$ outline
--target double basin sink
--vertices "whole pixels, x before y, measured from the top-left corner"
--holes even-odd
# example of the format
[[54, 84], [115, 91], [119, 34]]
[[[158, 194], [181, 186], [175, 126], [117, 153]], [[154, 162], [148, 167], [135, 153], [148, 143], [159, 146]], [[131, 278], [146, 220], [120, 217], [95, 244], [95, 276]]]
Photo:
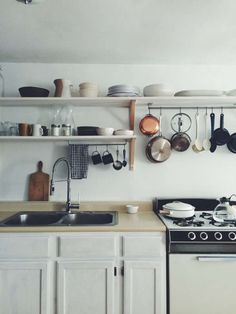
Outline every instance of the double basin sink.
[[54, 212], [52, 211], [48, 212], [43, 211], [39, 212], [19, 212], [11, 216], [0, 222], [0, 227], [5, 227], [32, 226], [85, 226], [102, 225], [100, 226], [109, 225], [116, 225], [118, 218], [117, 212], [113, 211], [83, 211], [71, 213], [60, 211], [62, 212]]

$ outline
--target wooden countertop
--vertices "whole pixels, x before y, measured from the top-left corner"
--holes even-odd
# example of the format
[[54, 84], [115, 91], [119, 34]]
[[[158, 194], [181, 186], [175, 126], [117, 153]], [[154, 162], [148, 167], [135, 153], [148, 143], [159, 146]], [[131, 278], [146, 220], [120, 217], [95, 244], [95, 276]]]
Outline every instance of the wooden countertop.
[[[11, 232], [165, 232], [166, 230], [165, 226], [152, 210], [151, 207], [151, 203], [147, 202], [97, 202], [95, 203], [91, 202], [81, 203], [81, 211], [91, 210], [95, 211], [108, 210], [113, 210], [118, 211], [118, 224], [113, 226], [50, 226], [44, 227], [0, 227], [0, 233]], [[42, 202], [0, 202], [0, 221], [10, 216], [19, 211], [46, 210], [61, 210], [65, 204], [60, 203]], [[140, 206], [137, 214], [130, 214], [126, 213], [124, 204], [128, 204], [131, 203]]]

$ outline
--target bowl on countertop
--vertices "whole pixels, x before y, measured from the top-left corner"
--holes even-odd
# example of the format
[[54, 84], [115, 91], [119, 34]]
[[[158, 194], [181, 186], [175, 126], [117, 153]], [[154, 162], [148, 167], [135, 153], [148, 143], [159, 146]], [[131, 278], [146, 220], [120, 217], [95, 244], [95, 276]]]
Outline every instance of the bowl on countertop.
[[103, 128], [99, 127], [98, 129], [97, 127], [97, 134], [101, 136], [109, 136], [113, 135], [114, 129], [115, 128], [109, 128], [107, 127]]
[[48, 97], [49, 93], [49, 90], [43, 88], [30, 86], [27, 86], [19, 88], [19, 92], [22, 98], [23, 97]]

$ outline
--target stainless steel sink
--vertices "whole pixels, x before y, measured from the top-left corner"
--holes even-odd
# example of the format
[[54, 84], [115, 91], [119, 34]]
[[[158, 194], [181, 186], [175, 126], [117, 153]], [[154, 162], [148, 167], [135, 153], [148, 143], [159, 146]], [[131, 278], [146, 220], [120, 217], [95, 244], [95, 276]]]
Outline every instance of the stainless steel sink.
[[117, 224], [117, 220], [118, 216], [116, 211], [100, 211], [98, 212], [90, 211], [70, 213], [64, 212], [45, 212], [20, 212], [11, 216], [0, 222], [0, 227], [9, 226], [78, 226], [101, 225], [113, 225]]

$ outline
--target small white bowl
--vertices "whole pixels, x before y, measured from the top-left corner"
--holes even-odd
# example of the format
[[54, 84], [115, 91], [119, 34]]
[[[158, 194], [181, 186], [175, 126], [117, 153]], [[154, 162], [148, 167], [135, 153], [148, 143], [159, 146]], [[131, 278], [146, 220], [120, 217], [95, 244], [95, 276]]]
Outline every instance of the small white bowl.
[[163, 84], [151, 84], [153, 85], [149, 85], [145, 87], [144, 86], [143, 92], [144, 96], [148, 97], [163, 96], [173, 96], [174, 93], [167, 89], [167, 87]]
[[139, 206], [133, 205], [126, 205], [127, 213], [132, 214], [134, 214], [138, 212], [138, 210]]
[[114, 131], [114, 135], [122, 135], [131, 136], [135, 133], [134, 132], [133, 130], [119, 129]]
[[97, 128], [97, 134], [103, 136], [109, 136], [113, 135], [114, 129], [115, 128]]

